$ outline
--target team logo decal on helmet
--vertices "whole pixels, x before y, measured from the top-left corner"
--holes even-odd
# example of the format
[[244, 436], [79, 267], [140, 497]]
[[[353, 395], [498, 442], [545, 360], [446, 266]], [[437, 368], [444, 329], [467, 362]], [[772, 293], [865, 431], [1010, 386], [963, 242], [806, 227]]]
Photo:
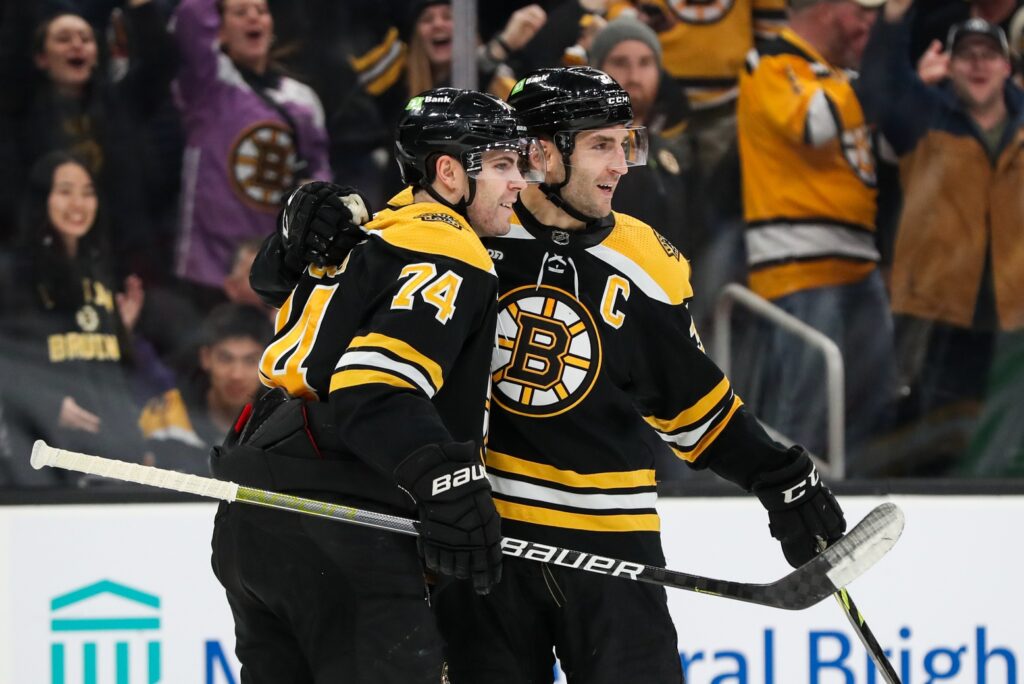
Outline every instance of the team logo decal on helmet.
[[546, 285], [535, 287], [531, 285], [512, 290], [499, 299], [497, 348], [492, 358], [492, 378], [495, 401], [509, 412], [534, 417], [550, 417], [567, 411], [584, 399], [592, 389], [600, 369], [602, 352], [600, 339], [593, 318], [577, 299], [564, 290]]

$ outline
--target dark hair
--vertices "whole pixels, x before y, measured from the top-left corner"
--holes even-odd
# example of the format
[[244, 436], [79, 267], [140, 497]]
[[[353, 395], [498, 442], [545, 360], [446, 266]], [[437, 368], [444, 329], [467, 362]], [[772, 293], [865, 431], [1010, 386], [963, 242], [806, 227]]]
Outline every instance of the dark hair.
[[76, 307], [82, 303], [83, 297], [80, 279], [85, 275], [107, 281], [110, 273], [110, 252], [105, 225], [101, 213], [102, 201], [99, 201], [96, 217], [90, 230], [80, 239], [75, 257], [68, 255], [60, 238], [49, 217], [48, 202], [57, 168], [68, 163], [77, 164], [83, 168], [95, 184], [97, 179], [82, 160], [65, 151], [55, 151], [42, 156], [31, 167], [21, 205], [19, 220], [19, 244], [29, 256], [33, 270], [32, 275], [38, 288], [45, 289], [54, 304], [64, 307]]
[[[55, 172], [60, 166], [70, 163], [82, 166], [92, 181], [98, 194], [98, 180], [83, 159], [67, 151], [57, 150], [46, 154], [37, 159], [29, 171], [28, 180], [22, 200], [19, 217], [19, 234], [21, 244], [29, 246], [51, 246], [58, 251], [62, 251], [59, 237], [49, 218], [48, 205], [49, 197], [52, 190]], [[80, 242], [80, 250], [97, 250], [106, 252], [106, 231], [102, 213], [102, 201], [100, 201], [93, 225]]]
[[246, 338], [251, 339], [261, 346], [267, 346], [273, 337], [274, 331], [265, 311], [251, 305], [231, 303], [224, 303], [213, 308], [200, 325], [197, 342], [199, 346], [210, 346], [230, 338]]
[[80, 18], [88, 24], [93, 33], [94, 40], [99, 41], [94, 28], [82, 14], [76, 11], [66, 10], [55, 12], [51, 14], [37, 24], [33, 32], [32, 39], [32, 49], [33, 55], [41, 54], [45, 49], [46, 38], [50, 27], [55, 20], [63, 16], [72, 16]]

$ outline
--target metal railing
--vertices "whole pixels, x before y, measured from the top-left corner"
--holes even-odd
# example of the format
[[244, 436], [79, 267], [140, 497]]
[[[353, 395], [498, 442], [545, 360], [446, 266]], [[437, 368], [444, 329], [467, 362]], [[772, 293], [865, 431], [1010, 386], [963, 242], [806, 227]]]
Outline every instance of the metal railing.
[[[726, 375], [730, 375], [731, 359], [731, 326], [732, 312], [736, 304], [793, 334], [822, 353], [825, 364], [825, 383], [827, 403], [827, 453], [824, 459], [819, 455], [814, 455], [825, 475], [834, 480], [845, 479], [844, 384], [844, 365], [841, 352], [835, 342], [822, 333], [738, 283], [731, 283], [723, 288], [717, 299], [714, 314], [714, 336], [712, 347], [712, 356]], [[792, 444], [792, 440], [765, 425], [772, 437], [788, 444]], [[814, 397], [808, 397], [807, 401], [813, 401]]]
[[[477, 59], [477, 0], [452, 0], [452, 12], [454, 20], [453, 29], [452, 72], [451, 84], [456, 87], [474, 90], [478, 88]], [[482, 84], [485, 90], [488, 84]]]

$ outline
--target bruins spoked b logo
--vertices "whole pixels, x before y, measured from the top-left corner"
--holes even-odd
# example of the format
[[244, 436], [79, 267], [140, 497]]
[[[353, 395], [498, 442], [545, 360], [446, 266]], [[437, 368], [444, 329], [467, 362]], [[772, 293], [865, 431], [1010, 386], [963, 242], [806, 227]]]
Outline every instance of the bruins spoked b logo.
[[601, 359], [601, 344], [593, 318], [577, 299], [567, 292], [558, 288], [544, 285], [538, 287], [526, 286], [510, 291], [500, 298], [497, 331], [497, 347], [492, 359], [492, 376], [495, 401], [508, 411], [522, 415], [544, 417], [557, 415], [575, 406], [591, 391], [600, 369]]

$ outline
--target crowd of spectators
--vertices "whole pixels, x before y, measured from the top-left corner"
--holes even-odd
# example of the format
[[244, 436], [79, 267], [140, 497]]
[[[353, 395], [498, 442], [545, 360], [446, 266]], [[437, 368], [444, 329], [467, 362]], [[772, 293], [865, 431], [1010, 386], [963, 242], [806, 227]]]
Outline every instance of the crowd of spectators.
[[[844, 354], [848, 477], [1024, 475], [1024, 91], [1021, 86], [1024, 15], [1020, 0], [731, 0], [709, 4], [670, 0], [511, 0], [478, 3], [478, 85], [506, 97], [520, 74], [541, 66], [590, 64], [608, 72], [631, 94], [636, 121], [650, 130], [649, 164], [623, 176], [612, 206], [650, 224], [691, 261], [695, 296], [690, 308], [704, 338], [715, 336], [710, 317], [722, 286], [736, 281], [832, 338]], [[392, 130], [408, 97], [451, 81], [456, 17], [448, 0], [0, 0], [0, 461], [0, 488], [82, 486], [66, 471], [33, 471], [27, 464], [31, 442], [38, 437], [60, 447], [205, 474], [205, 454], [257, 390], [259, 354], [272, 336], [273, 317], [248, 286], [248, 267], [292, 188], [311, 179], [358, 186], [376, 210], [401, 188], [391, 150]], [[768, 426], [827, 460], [823, 365], [802, 339], [739, 315], [734, 385]]]

